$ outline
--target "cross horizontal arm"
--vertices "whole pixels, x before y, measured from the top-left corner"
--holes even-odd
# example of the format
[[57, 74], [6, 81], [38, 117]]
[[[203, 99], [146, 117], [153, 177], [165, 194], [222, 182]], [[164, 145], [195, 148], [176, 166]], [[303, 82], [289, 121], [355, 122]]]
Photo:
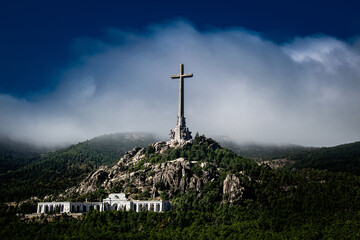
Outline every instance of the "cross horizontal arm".
[[[182, 78], [186, 78], [193, 77], [193, 74], [183, 74], [185, 75], [181, 75]], [[180, 75], [171, 75], [170, 77], [173, 79], [175, 79], [180, 78]]]
[[182, 77], [186, 78], [193, 77], [193, 74], [186, 74], [182, 75]]
[[170, 77], [173, 79], [180, 78], [180, 75], [171, 75]]

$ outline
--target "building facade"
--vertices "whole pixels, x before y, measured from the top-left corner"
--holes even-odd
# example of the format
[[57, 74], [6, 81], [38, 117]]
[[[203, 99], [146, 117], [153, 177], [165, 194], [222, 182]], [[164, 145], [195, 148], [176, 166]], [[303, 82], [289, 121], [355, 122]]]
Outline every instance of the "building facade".
[[163, 212], [171, 209], [171, 204], [167, 201], [157, 200], [151, 201], [147, 201], [129, 200], [124, 193], [112, 193], [106, 198], [101, 202], [39, 202], [37, 206], [37, 213], [47, 213], [51, 212], [56, 213], [79, 213], [88, 212], [92, 210], [103, 211], [109, 211], [113, 210], [118, 211], [133, 211], [140, 212], [144, 211]]

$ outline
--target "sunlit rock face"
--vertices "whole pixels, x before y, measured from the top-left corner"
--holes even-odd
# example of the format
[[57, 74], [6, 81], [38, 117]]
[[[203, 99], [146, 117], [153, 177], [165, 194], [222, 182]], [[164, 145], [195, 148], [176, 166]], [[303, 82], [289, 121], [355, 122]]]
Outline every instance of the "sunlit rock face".
[[96, 171], [90, 174], [78, 185], [67, 190], [66, 196], [70, 196], [75, 193], [81, 195], [103, 189], [107, 192], [125, 192], [130, 199], [152, 200], [169, 199], [176, 197], [178, 193], [194, 193], [198, 198], [202, 198], [207, 191], [212, 191], [219, 192], [218, 198], [222, 198], [222, 203], [236, 204], [244, 200], [247, 192], [248, 188], [244, 183], [251, 180], [244, 171], [230, 173], [218, 164], [220, 163], [210, 158], [206, 160], [196, 157], [188, 159], [182, 155], [186, 150], [188, 154], [206, 154], [209, 152], [222, 154], [225, 150], [217, 143], [210, 139], [204, 138], [200, 140], [189, 140], [182, 143], [174, 141], [164, 142], [162, 141], [154, 143], [144, 148], [136, 147], [124, 154], [117, 164], [111, 167], [101, 167]]
[[227, 195], [227, 200], [231, 203], [238, 201], [242, 199], [244, 193], [245, 187], [241, 185], [241, 182], [239, 178], [234, 174], [228, 174], [223, 184], [223, 193], [226, 197]]
[[[67, 190], [67, 194], [77, 193], [81, 195], [90, 192], [94, 192], [100, 188], [111, 189], [115, 184], [120, 183], [124, 185], [131, 185], [139, 191], [150, 191], [150, 198], [158, 198], [164, 189], [170, 189], [170, 196], [177, 191], [185, 192], [192, 189], [199, 193], [203, 184], [209, 181], [214, 180], [217, 175], [212, 168], [207, 168], [210, 170], [201, 170], [201, 177], [191, 173], [191, 167], [195, 164], [184, 158], [177, 158], [173, 160], [154, 164], [148, 162], [143, 164], [141, 169], [135, 170], [138, 165], [146, 156], [147, 149], [153, 149], [154, 153], [162, 154], [167, 150], [171, 148], [178, 148], [191, 145], [193, 141], [191, 140], [181, 144], [174, 142], [158, 142], [153, 144], [146, 148], [141, 148], [137, 147], [129, 151], [121, 158], [117, 164], [112, 167], [101, 167], [82, 181], [78, 187], [74, 187]], [[205, 167], [211, 163], [202, 163], [201, 166]], [[214, 147], [214, 144], [208, 147]]]

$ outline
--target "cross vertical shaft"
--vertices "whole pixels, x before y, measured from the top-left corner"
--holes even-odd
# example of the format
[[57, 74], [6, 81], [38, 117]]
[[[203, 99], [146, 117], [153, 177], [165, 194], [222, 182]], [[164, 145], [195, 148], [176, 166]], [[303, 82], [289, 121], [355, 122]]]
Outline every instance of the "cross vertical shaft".
[[184, 65], [182, 64], [180, 64], [180, 69], [179, 86], [179, 98], [178, 115], [178, 121], [177, 125], [183, 126], [183, 121], [181, 121], [184, 117], [184, 80], [183, 76], [184, 72]]

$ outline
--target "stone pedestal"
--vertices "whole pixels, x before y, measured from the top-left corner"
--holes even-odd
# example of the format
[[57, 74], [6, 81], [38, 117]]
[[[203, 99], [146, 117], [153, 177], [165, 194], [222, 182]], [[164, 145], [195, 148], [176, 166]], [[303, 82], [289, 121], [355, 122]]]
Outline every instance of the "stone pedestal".
[[171, 141], [176, 141], [180, 143], [182, 143], [188, 140], [192, 139], [191, 133], [187, 127], [180, 126], [176, 126], [173, 130], [170, 131], [170, 137]]

